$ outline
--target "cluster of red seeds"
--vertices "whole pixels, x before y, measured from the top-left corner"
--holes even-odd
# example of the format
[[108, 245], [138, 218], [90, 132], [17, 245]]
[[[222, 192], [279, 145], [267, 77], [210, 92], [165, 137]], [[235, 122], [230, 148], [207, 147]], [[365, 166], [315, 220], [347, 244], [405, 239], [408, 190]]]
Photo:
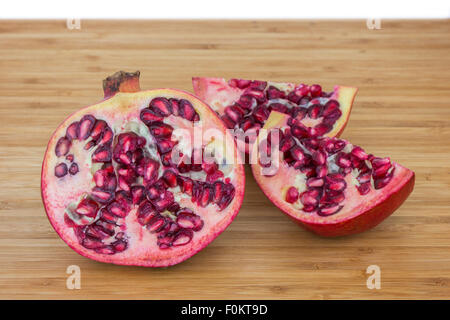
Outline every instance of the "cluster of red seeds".
[[[248, 134], [254, 132], [255, 137], [261, 127], [262, 127], [269, 116], [271, 111], [276, 111], [291, 115], [294, 119], [298, 119], [300, 127], [310, 136], [319, 136], [331, 131], [335, 123], [342, 114], [339, 108], [339, 104], [336, 100], [328, 98], [334, 93], [329, 93], [323, 92], [321, 86], [316, 84], [310, 86], [302, 84], [287, 94], [283, 91], [263, 81], [254, 81], [238, 79], [230, 79], [229, 86], [244, 90], [239, 99], [232, 105], [225, 108], [224, 113], [221, 118], [229, 129], [234, 129], [240, 128]], [[317, 119], [322, 118], [321, 122], [312, 127], [307, 127], [299, 122], [307, 116], [311, 119]]]
[[[298, 124], [293, 120], [288, 121], [289, 127], [283, 131], [279, 130], [280, 141], [278, 147], [283, 156], [283, 160], [290, 166], [302, 172], [307, 177], [306, 184], [307, 190], [299, 194], [297, 188], [292, 186], [287, 190], [285, 200], [290, 203], [294, 203], [300, 200], [303, 205], [303, 212], [315, 212], [319, 215], [326, 216], [335, 214], [343, 208], [342, 204], [345, 199], [344, 191], [348, 187], [344, 178], [354, 170], [358, 172], [356, 179], [358, 183], [357, 189], [361, 195], [367, 194], [371, 189], [371, 179], [373, 179], [374, 189], [384, 188], [393, 176], [392, 165], [389, 158], [379, 158], [365, 153], [363, 149], [357, 146], [353, 146], [351, 152], [344, 152], [347, 142], [336, 138], [319, 138], [311, 137], [307, 138], [297, 134], [295, 128]], [[273, 149], [271, 142], [271, 134], [266, 141], [260, 145], [260, 153], [264, 152], [270, 156]], [[272, 163], [261, 163], [263, 167], [268, 167]]]
[[[66, 160], [74, 162], [73, 155], [68, 155], [73, 139], [87, 140], [84, 149], [96, 148], [92, 155], [92, 162], [104, 164], [94, 174], [95, 186], [85, 198], [81, 200], [71, 214], [89, 218], [84, 225], [78, 225], [66, 214], [66, 223], [73, 227], [81, 245], [102, 254], [112, 254], [126, 250], [128, 244], [127, 237], [123, 230], [125, 226], [123, 220], [133, 208], [137, 207], [137, 221], [150, 232], [156, 235], [157, 243], [161, 249], [185, 245], [191, 241], [194, 233], [201, 230], [204, 224], [202, 218], [187, 208], [182, 208], [175, 200], [173, 192], [168, 189], [180, 186], [181, 191], [191, 197], [192, 202], [204, 207], [211, 203], [215, 203], [220, 211], [226, 208], [234, 198], [235, 192], [234, 186], [227, 181], [222, 181], [224, 177], [217, 163], [203, 161], [199, 164], [182, 162], [178, 164], [172, 163], [171, 152], [177, 142], [171, 140], [173, 127], [163, 122], [164, 117], [172, 115], [182, 117], [190, 121], [199, 121], [199, 116], [188, 100], [166, 99], [161, 97], [153, 99], [148, 108], [141, 110], [141, 120], [146, 124], [155, 140], [161, 163], [148, 155], [146, 151], [147, 139], [132, 132], [121, 133], [114, 138], [114, 134], [105, 121], [97, 119], [91, 115], [84, 116], [81, 120], [70, 125], [67, 130], [65, 137], [60, 138], [54, 151], [58, 157], [66, 156]], [[181, 174], [191, 171], [205, 171], [206, 181], [194, 180]], [[61, 163], [55, 167], [55, 175], [62, 179], [67, 173], [61, 175]]]

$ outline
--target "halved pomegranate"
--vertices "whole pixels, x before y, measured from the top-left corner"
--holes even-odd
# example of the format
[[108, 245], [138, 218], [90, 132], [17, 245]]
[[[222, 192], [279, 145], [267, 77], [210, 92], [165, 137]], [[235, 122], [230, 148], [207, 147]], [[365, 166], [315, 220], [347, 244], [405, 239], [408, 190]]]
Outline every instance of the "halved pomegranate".
[[44, 205], [51, 224], [63, 240], [79, 254], [98, 261], [117, 264], [158, 267], [174, 265], [192, 256], [213, 241], [234, 219], [243, 201], [245, 179], [243, 167], [235, 158], [237, 154], [234, 141], [219, 118], [206, 104], [186, 92], [170, 89], [139, 91], [139, 72], [133, 73], [118, 72], [104, 81], [105, 100], [99, 103], [80, 110], [68, 117], [57, 129], [50, 140], [43, 161], [41, 186]]
[[262, 81], [254, 80], [232, 79], [228, 81], [222, 78], [206, 78], [194, 77], [192, 81], [195, 94], [212, 107], [220, 116], [228, 128], [235, 129], [235, 137], [239, 150], [248, 154], [252, 149], [251, 145], [272, 111], [276, 111], [288, 114], [298, 120], [297, 129], [302, 136], [307, 137], [327, 136], [332, 137], [339, 136], [344, 129], [349, 117], [354, 99], [358, 88], [341, 86], [335, 86], [333, 91], [325, 93], [320, 85], [316, 84], [311, 85]]
[[253, 146], [252, 169], [255, 179], [265, 194], [272, 202], [297, 223], [322, 236], [340, 236], [358, 233], [374, 227], [387, 217], [403, 203], [414, 188], [414, 172], [386, 158], [382, 158], [366, 153], [362, 148], [342, 139], [325, 137], [314, 137], [306, 138], [297, 134], [295, 129], [299, 121], [286, 114], [273, 111], [261, 131], [257, 141]]

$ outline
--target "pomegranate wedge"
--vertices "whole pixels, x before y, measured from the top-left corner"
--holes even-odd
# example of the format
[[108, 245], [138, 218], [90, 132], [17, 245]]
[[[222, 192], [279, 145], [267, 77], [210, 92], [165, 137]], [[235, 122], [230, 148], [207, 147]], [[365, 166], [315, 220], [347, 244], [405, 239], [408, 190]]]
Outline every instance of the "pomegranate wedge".
[[74, 250], [84, 256], [101, 262], [152, 267], [162, 267], [177, 264], [192, 256], [210, 243], [232, 222], [239, 210], [243, 200], [245, 177], [243, 167], [237, 159], [237, 149], [232, 137], [216, 114], [204, 103], [190, 94], [179, 90], [167, 89], [139, 91], [139, 72], [133, 73], [118, 72], [104, 81], [105, 100], [76, 112], [63, 121], [51, 137], [43, 160], [41, 186], [43, 202], [50, 222], [61, 238]]
[[406, 199], [414, 188], [414, 172], [386, 158], [382, 158], [366, 153], [362, 148], [342, 139], [323, 137], [305, 138], [296, 134], [297, 120], [279, 112], [273, 111], [264, 126], [252, 151], [252, 171], [257, 182], [268, 198], [279, 208], [297, 223], [322, 236], [340, 236], [358, 233], [369, 229], [377, 225], [397, 209]]
[[249, 153], [251, 143], [255, 140], [259, 130], [265, 123], [271, 111], [276, 111], [288, 114], [299, 120], [298, 127], [304, 137], [326, 136], [331, 137], [339, 136], [344, 129], [349, 117], [354, 99], [357, 92], [357, 88], [341, 86], [335, 86], [333, 91], [329, 92], [322, 91], [322, 86], [315, 84], [310, 86], [303, 84], [283, 83], [237, 79], [226, 80], [221, 78], [205, 78], [195, 77], [192, 81], [195, 94], [217, 112], [228, 128], [236, 130], [235, 137], [239, 150]]

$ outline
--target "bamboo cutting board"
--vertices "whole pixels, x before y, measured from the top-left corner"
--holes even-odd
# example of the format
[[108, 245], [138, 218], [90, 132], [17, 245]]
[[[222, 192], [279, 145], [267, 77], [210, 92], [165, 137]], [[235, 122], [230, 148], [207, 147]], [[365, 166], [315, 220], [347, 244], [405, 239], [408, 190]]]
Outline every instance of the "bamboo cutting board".
[[[450, 20], [426, 21], [381, 21], [381, 30], [368, 30], [365, 21], [82, 21], [80, 29], [67, 29], [65, 21], [0, 21], [0, 299], [47, 299], [52, 298], [177, 299], [311, 299], [450, 298], [450, 104]], [[257, 187], [248, 167], [245, 200], [239, 215], [230, 227], [206, 249], [184, 263], [165, 269], [114, 266], [95, 262], [79, 256], [60, 240], [47, 220], [40, 197], [40, 166], [47, 142], [54, 129], [69, 113], [102, 99], [101, 80], [118, 70], [141, 71], [141, 88], [173, 87], [191, 91], [191, 76], [222, 76], [322, 84], [327, 91], [335, 84], [358, 86], [359, 91], [348, 126], [342, 137], [377, 155], [386, 155], [416, 172], [416, 188], [406, 203], [378, 227], [363, 234], [337, 239], [320, 238], [296, 226], [273, 205]], [[75, 264], [81, 268], [81, 290], [66, 289], [66, 268]], [[381, 289], [368, 290], [366, 268], [375, 264], [381, 269]]]

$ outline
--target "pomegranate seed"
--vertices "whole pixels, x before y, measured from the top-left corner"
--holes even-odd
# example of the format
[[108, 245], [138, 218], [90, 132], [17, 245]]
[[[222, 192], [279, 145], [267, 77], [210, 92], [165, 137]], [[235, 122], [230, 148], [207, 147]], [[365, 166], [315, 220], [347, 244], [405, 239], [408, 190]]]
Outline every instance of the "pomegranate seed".
[[319, 193], [318, 192], [316, 189], [310, 189], [300, 194], [300, 201], [301, 201], [303, 205], [316, 206], [317, 206], [318, 202]]
[[68, 169], [66, 164], [65, 163], [61, 163], [55, 166], [55, 176], [59, 178], [63, 177], [63, 176], [67, 175]]
[[386, 157], [387, 158], [382, 158], [374, 157], [371, 161], [372, 165], [375, 169], [384, 165], [389, 164], [390, 164], [390, 158]]
[[299, 139], [305, 138], [309, 137], [309, 132], [306, 127], [305, 127], [302, 125], [294, 125], [293, 127], [292, 125], [291, 131], [292, 135]]
[[333, 127], [329, 125], [324, 123], [320, 123], [315, 126], [316, 127], [310, 128], [309, 133], [310, 135], [315, 137], [317, 136], [321, 136], [330, 131], [331, 131], [332, 128]]
[[167, 221], [163, 216], [159, 215], [158, 216], [154, 216], [147, 225], [146, 227], [148, 231], [149, 231], [152, 233], [158, 232], [166, 225]]
[[194, 184], [193, 180], [187, 177], [180, 176], [179, 175], [177, 180], [179, 185], [182, 192], [188, 194], [186, 195], [192, 196], [193, 194], [193, 188]]
[[240, 89], [244, 89], [248, 87], [251, 83], [251, 81], [250, 80], [238, 79], [231, 79], [230, 82], [231, 80], [230, 86], [232, 82], [235, 86], [236, 87]]
[[171, 205], [174, 201], [174, 197], [173, 193], [169, 191], [166, 191], [160, 195], [159, 199], [155, 200], [152, 202], [154, 206], [159, 212], [163, 211]]
[[304, 84], [300, 84], [300, 85], [296, 87], [294, 92], [299, 96], [307, 96], [310, 92], [310, 88], [309, 86]]
[[211, 162], [203, 161], [202, 166], [202, 170], [206, 172], [204, 173], [210, 174], [214, 173], [217, 169], [218, 171], [218, 166], [216, 162]]
[[84, 147], [84, 150], [89, 150], [95, 146], [96, 146], [96, 142], [94, 140], [90, 140], [92, 141], [87, 142]]
[[243, 113], [238, 110], [238, 107], [233, 106], [229, 106], [225, 108], [224, 112], [233, 122], [238, 123], [240, 122], [243, 116]]
[[152, 110], [145, 108], [147, 109], [143, 109], [140, 114], [140, 118], [143, 123], [148, 126], [152, 124], [154, 122], [158, 122], [163, 120], [163, 117], [157, 114]]
[[380, 189], [384, 187], [392, 180], [394, 171], [396, 169], [393, 169], [390, 173], [383, 178], [377, 179], [374, 180], [374, 185], [375, 189]]
[[65, 159], [70, 162], [73, 162], [74, 160], [74, 155], [72, 154], [68, 154], [70, 155], [67, 155]]
[[178, 116], [180, 115], [179, 108], [179, 102], [178, 100], [174, 98], [170, 98], [169, 101], [171, 105], [172, 110], [172, 114], [176, 116]]
[[112, 131], [109, 127], [107, 127], [104, 132], [100, 141], [101, 146], [102, 145], [106, 145], [112, 142], [112, 140], [114, 135]]
[[109, 204], [107, 208], [109, 212], [118, 217], [123, 218], [127, 216], [128, 212], [119, 202], [116, 201], [110, 204]]
[[340, 106], [338, 101], [331, 99], [325, 105], [322, 114], [323, 117], [327, 117], [334, 112], [339, 109]]
[[93, 140], [98, 140], [101, 136], [104, 130], [107, 126], [107, 124], [105, 121], [101, 120], [97, 120], [92, 130], [90, 135]]
[[198, 198], [198, 203], [201, 207], [205, 207], [209, 204], [212, 199], [212, 191], [210, 187], [206, 186], [207, 187], [204, 187], [199, 199]]
[[290, 136], [288, 136], [284, 138], [280, 141], [280, 146], [279, 148], [281, 152], [286, 152], [295, 146], [295, 140]]
[[69, 172], [72, 176], [73, 175], [77, 174], [79, 172], [79, 168], [77, 164], [78, 163], [73, 163], [70, 165]]
[[99, 226], [103, 229], [103, 231], [108, 233], [108, 234], [112, 236], [114, 234], [114, 230], [116, 226], [114, 223], [109, 223], [109, 222], [102, 219], [99, 219], [95, 224]]
[[110, 223], [115, 223], [117, 220], [118, 219], [117, 216], [114, 215], [109, 212], [108, 212], [106, 208], [102, 208], [100, 212], [101, 212], [101, 218]]
[[320, 207], [317, 213], [318, 215], [323, 216], [330, 216], [339, 212], [343, 207], [342, 205], [334, 204], [328, 204], [330, 205], [325, 205]]
[[158, 175], [159, 164], [158, 162], [154, 160], [149, 158], [145, 158], [144, 169], [143, 174], [144, 180], [149, 181], [155, 181]]
[[224, 176], [223, 172], [219, 170], [216, 171], [212, 173], [207, 175], [206, 180], [207, 182], [211, 183], [215, 182], [215, 181], [223, 178]]
[[361, 185], [357, 187], [358, 191], [361, 195], [365, 195], [370, 192], [370, 182], [365, 182], [367, 183], [362, 183]]
[[223, 196], [222, 198], [217, 205], [218, 205], [219, 209], [219, 211], [221, 211], [227, 207], [232, 201], [234, 199], [235, 193], [235, 189], [233, 185], [229, 184], [224, 184], [223, 187]]
[[128, 183], [130, 184], [131, 183], [135, 181], [136, 177], [134, 170], [130, 168], [124, 167], [119, 167], [117, 171], [118, 175]]
[[165, 170], [162, 176], [162, 178], [167, 185], [169, 187], [173, 188], [177, 186], [177, 176], [174, 171], [170, 170]]
[[188, 229], [182, 229], [184, 230], [180, 230], [176, 235], [172, 243], [173, 246], [180, 246], [188, 244], [191, 240], [193, 236], [193, 231]]
[[154, 137], [159, 139], [162, 138], [169, 138], [172, 134], [173, 128], [169, 125], [162, 122], [155, 122], [153, 123], [152, 123], [150, 127], [149, 126], [151, 132]]
[[111, 244], [116, 252], [121, 252], [127, 249], [128, 243], [122, 240], [117, 240]]
[[166, 98], [160, 97], [158, 98], [154, 98], [150, 103], [149, 107], [155, 111], [156, 113], [161, 115], [165, 117], [170, 115], [172, 112], [171, 104]]
[[111, 160], [111, 153], [110, 149], [104, 146], [99, 146], [94, 152], [92, 156], [92, 161], [95, 162], [110, 162]]
[[326, 153], [322, 151], [318, 150], [317, 150], [312, 153], [312, 158], [315, 164], [319, 165], [323, 165], [326, 163], [327, 157]]
[[239, 98], [238, 103], [241, 107], [242, 107], [246, 109], [250, 109], [254, 108], [257, 104], [257, 102], [255, 98], [249, 95], [243, 95]]
[[298, 200], [299, 196], [299, 194], [297, 188], [296, 188], [292, 186], [292, 187], [289, 188], [286, 193], [286, 201], [289, 203], [294, 203]]
[[98, 249], [103, 247], [104, 245], [99, 239], [91, 238], [87, 237], [82, 240], [81, 244], [85, 247], [89, 249]]
[[336, 159], [336, 163], [339, 167], [344, 168], [350, 168], [352, 164], [352, 163], [350, 160], [348, 155], [342, 152], [341, 152], [337, 154]]
[[195, 121], [195, 119], [199, 117], [197, 113], [192, 105], [188, 100], [182, 99], [180, 100], [179, 101], [179, 110], [180, 116], [186, 119], [191, 121]]
[[327, 189], [340, 192], [341, 191], [345, 190], [345, 189], [347, 185], [345, 181], [346, 180], [341, 179], [339, 180], [331, 181], [327, 181], [328, 183], [327, 185]]
[[290, 153], [292, 156], [296, 161], [305, 162], [305, 155], [301, 147], [297, 146], [294, 146], [290, 151]]
[[310, 93], [312, 97], [320, 97], [322, 93], [322, 89], [320, 85], [316, 84], [314, 84], [310, 86]]
[[114, 254], [115, 252], [114, 248], [112, 246], [108, 245], [106, 246], [105, 246], [98, 248], [94, 249], [95, 252], [102, 254]]
[[56, 156], [60, 157], [61, 156], [66, 156], [69, 151], [71, 146], [71, 142], [68, 138], [64, 137], [61, 137], [58, 141], [55, 147], [55, 152]]
[[174, 146], [178, 143], [177, 141], [165, 140], [159, 140], [157, 144], [157, 146], [159, 153], [163, 154], [168, 152], [172, 150]]
[[251, 81], [249, 87], [252, 88], [260, 90], [264, 90], [266, 87], [267, 86], [267, 82], [265, 81], [253, 80], [255, 81]]
[[374, 169], [373, 173], [373, 177], [376, 178], [380, 178], [385, 177], [391, 167], [391, 165], [389, 164], [385, 164], [380, 166], [375, 169]]
[[67, 127], [66, 132], [66, 136], [70, 141], [74, 140], [78, 138], [77, 127], [78, 129], [78, 122], [73, 122]]
[[215, 182], [214, 182], [212, 187], [213, 189], [213, 196], [212, 201], [216, 202], [214, 203], [219, 203], [222, 198], [224, 194], [223, 182], [217, 181]]
[[277, 88], [273, 86], [269, 86], [269, 87], [266, 92], [268, 100], [269, 99], [284, 99], [285, 97], [285, 93]]
[[151, 219], [155, 217], [156, 213], [154, 208], [152, 204], [148, 201], [143, 201], [139, 206], [137, 212], [137, 220], [141, 225], [145, 225], [149, 223]]
[[318, 178], [322, 178], [326, 176], [328, 172], [328, 169], [326, 165], [320, 165], [322, 166], [317, 166], [316, 169], [316, 174]]
[[315, 119], [319, 118], [321, 116], [323, 107], [321, 105], [317, 104], [313, 105], [308, 108], [308, 114], [310, 118]]
[[244, 91], [244, 95], [248, 95], [256, 99], [260, 103], [265, 101], [266, 99], [266, 95], [265, 97], [264, 91], [254, 88], [249, 87]]
[[366, 154], [363, 149], [358, 146], [356, 146], [352, 149], [351, 154], [353, 155], [360, 160], [367, 160], [368, 158], [367, 152]]
[[113, 200], [114, 196], [112, 192], [105, 191], [101, 189], [98, 187], [94, 187], [91, 192], [91, 195], [93, 199], [100, 203], [104, 204], [108, 203]]
[[368, 173], [362, 174], [361, 174], [357, 177], [357, 181], [361, 184], [364, 184], [370, 182], [371, 177], [371, 173], [369, 171]]
[[88, 198], [85, 198], [79, 203], [75, 211], [77, 213], [81, 215], [85, 215], [89, 217], [95, 217], [97, 213], [98, 209], [98, 206], [96, 202]]
[[81, 118], [81, 119], [78, 124], [77, 131], [77, 135], [80, 140], [85, 140], [90, 136], [91, 132], [92, 129], [96, 121], [95, 117], [91, 115], [86, 115]]
[[309, 177], [306, 183], [306, 184], [308, 188], [317, 187], [322, 187], [324, 185], [324, 181], [323, 178], [317, 178], [311, 177], [310, 179]]
[[179, 226], [186, 229], [194, 229], [192, 230], [197, 231], [201, 230], [204, 224], [203, 220], [197, 215], [192, 212], [188, 209], [182, 209], [181, 211], [177, 213], [177, 217], [176, 221]]
[[261, 105], [261, 106], [256, 107], [253, 111], [253, 115], [255, 119], [261, 123], [264, 123], [267, 119], [269, 115], [269, 112], [267, 108]]
[[104, 230], [101, 226], [95, 225], [91, 225], [86, 228], [85, 234], [90, 237], [101, 239], [105, 239], [110, 237], [111, 235]]
[[281, 103], [272, 103], [268, 106], [268, 110], [271, 111], [275, 111], [283, 113], [289, 114], [289, 110], [290, 111], [287, 106]]
[[97, 187], [103, 187], [105, 186], [106, 176], [106, 171], [104, 170], [97, 170], [94, 174], [93, 179], [94, 177], [94, 181]]

